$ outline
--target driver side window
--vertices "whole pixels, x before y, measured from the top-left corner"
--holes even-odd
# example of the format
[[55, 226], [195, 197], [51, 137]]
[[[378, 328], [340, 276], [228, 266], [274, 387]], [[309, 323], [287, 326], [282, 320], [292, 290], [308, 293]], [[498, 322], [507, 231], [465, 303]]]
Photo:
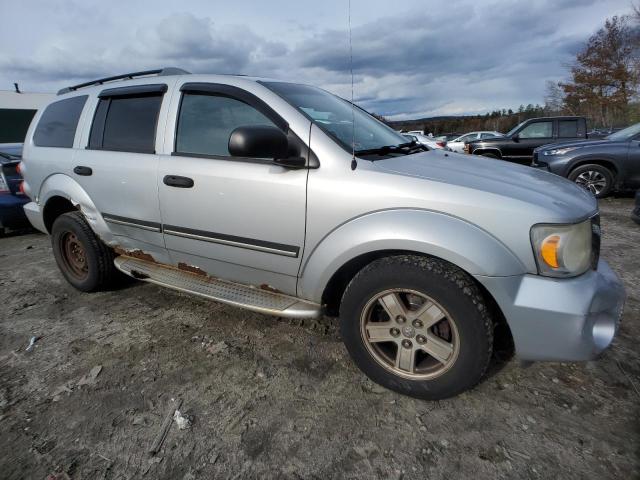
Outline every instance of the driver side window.
[[542, 122], [536, 122], [531, 124], [527, 126], [519, 132], [518, 136], [523, 139], [547, 138], [551, 138], [553, 134], [553, 121], [544, 121]]
[[276, 127], [274, 123], [264, 115], [253, 107], [241, 101], [227, 96], [217, 95], [184, 93], [179, 111], [175, 149], [177, 153], [219, 156], [231, 156], [228, 149], [229, 139], [233, 130], [241, 126], [264, 125]]

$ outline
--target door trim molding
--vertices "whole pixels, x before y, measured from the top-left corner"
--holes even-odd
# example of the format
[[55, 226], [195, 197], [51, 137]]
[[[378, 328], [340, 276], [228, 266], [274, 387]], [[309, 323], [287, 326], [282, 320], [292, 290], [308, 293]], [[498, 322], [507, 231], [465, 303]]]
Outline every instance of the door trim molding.
[[170, 225], [165, 225], [155, 222], [146, 221], [105, 213], [101, 213], [104, 219], [108, 223], [130, 227], [138, 228], [149, 231], [196, 240], [242, 248], [268, 253], [286, 256], [295, 258], [299, 256], [300, 248], [296, 246], [255, 239], [219, 233], [205, 231]]
[[170, 225], [163, 225], [162, 229], [165, 234], [214, 243], [259, 251], [269, 253], [291, 257], [298, 257], [300, 249], [299, 247], [290, 245], [230, 235], [204, 231]]
[[162, 231], [160, 223], [146, 221], [105, 213], [100, 213], [106, 222], [118, 225], [133, 227], [155, 232], [159, 233]]

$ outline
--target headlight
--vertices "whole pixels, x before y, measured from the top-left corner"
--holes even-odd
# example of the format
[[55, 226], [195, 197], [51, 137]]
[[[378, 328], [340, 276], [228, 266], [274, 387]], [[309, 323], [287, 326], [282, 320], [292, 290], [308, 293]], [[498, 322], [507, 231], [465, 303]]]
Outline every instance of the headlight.
[[576, 149], [578, 147], [569, 147], [565, 148], [561, 148], [548, 150], [545, 150], [541, 153], [545, 156], [563, 155], [567, 153]]
[[539, 272], [542, 275], [556, 277], [570, 277], [580, 275], [589, 269], [592, 263], [592, 251], [593, 247], [592, 234], [592, 221], [590, 219], [579, 224], [565, 225], [552, 225], [542, 224], [533, 226], [531, 230], [531, 240]]

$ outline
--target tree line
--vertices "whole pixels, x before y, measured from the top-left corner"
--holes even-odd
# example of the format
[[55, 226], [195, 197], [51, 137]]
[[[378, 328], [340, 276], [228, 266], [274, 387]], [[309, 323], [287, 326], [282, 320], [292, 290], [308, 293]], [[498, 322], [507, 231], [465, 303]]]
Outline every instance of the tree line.
[[568, 67], [568, 79], [559, 82], [547, 81], [544, 105], [521, 105], [516, 112], [511, 109], [496, 110], [488, 114], [454, 117], [440, 117], [412, 120], [386, 122], [394, 128], [406, 130], [421, 130], [435, 135], [449, 133], [463, 133], [476, 130], [491, 130], [506, 132], [525, 119], [542, 116], [575, 115], [587, 117], [589, 128], [610, 129], [640, 122], [640, 103], [638, 97], [640, 74], [640, 6], [634, 6], [632, 14], [620, 17], [616, 16], [606, 19], [604, 26], [591, 36], [577, 53], [574, 61]]

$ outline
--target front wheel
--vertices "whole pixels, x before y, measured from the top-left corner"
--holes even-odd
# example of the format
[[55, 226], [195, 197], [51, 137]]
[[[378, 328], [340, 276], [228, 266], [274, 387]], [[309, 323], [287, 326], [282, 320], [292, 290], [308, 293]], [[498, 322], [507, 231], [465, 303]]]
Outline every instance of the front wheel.
[[375, 382], [389, 389], [418, 398], [435, 400], [453, 396], [474, 386], [482, 377], [488, 365], [493, 345], [493, 325], [481, 293], [468, 275], [453, 265], [441, 260], [422, 256], [403, 255], [384, 258], [371, 263], [355, 276], [344, 293], [340, 310], [340, 321], [342, 337], [351, 356], [362, 371]]
[[609, 194], [613, 185], [613, 173], [607, 168], [597, 164], [588, 164], [577, 167], [569, 174], [568, 178], [589, 191], [597, 198], [603, 198]]

